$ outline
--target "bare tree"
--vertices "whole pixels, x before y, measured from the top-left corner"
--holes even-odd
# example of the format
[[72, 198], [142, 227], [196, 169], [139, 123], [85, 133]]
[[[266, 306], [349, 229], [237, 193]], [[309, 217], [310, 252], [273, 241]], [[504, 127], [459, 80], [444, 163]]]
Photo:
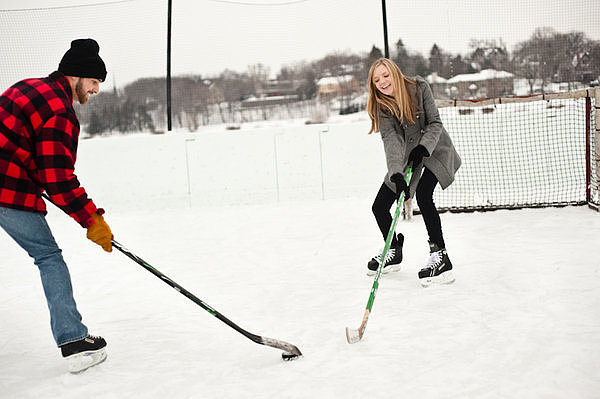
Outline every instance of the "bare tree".
[[477, 70], [490, 69], [512, 71], [509, 53], [504, 42], [500, 39], [496, 40], [479, 40], [471, 39], [469, 46], [471, 50], [468, 58], [472, 64], [477, 65]]
[[[598, 47], [598, 43], [588, 39], [583, 32], [571, 32], [564, 34], [559, 33], [555, 34], [555, 41], [562, 44], [559, 49], [561, 57], [557, 73], [557, 80], [564, 82], [569, 82], [569, 87], [574, 82], [582, 82], [589, 81], [598, 76], [597, 72], [600, 61], [597, 57], [594, 60], [594, 47]], [[596, 74], [594, 74], [594, 66], [596, 66]]]
[[542, 93], [547, 83], [551, 82], [558, 69], [558, 63], [554, 40], [555, 30], [548, 28], [537, 28], [531, 38], [518, 44], [513, 54], [513, 60], [517, 74], [527, 79], [530, 86], [530, 92], [533, 93], [533, 85], [536, 80], [541, 81], [542, 87]]
[[532, 93], [533, 91], [533, 82], [539, 80], [542, 84], [542, 92], [547, 84], [551, 82], [575, 82], [588, 82], [598, 77], [600, 73], [600, 42], [588, 39], [583, 32], [559, 33], [550, 28], [538, 28], [529, 39], [518, 44], [513, 54], [513, 60], [517, 74], [528, 79]]

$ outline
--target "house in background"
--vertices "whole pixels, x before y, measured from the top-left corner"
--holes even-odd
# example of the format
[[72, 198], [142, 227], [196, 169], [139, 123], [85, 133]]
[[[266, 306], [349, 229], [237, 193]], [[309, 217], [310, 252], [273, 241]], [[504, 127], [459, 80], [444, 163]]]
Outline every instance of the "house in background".
[[447, 84], [447, 79], [444, 78], [438, 75], [437, 72], [433, 72], [425, 78], [429, 84], [433, 92], [434, 98], [446, 98], [447, 96], [446, 92]]
[[257, 95], [241, 101], [241, 108], [249, 108], [279, 105], [292, 103], [301, 100], [297, 92], [301, 82], [296, 80], [284, 80], [270, 79], [270, 80], [258, 86], [256, 90]]
[[261, 85], [257, 90], [257, 97], [267, 97], [284, 96], [288, 96], [297, 94], [297, 91], [300, 86], [301, 81], [295, 80], [283, 80], [271, 79]]
[[352, 93], [358, 92], [361, 89], [359, 81], [352, 75], [346, 74], [348, 75], [336, 76], [331, 76], [323, 77], [317, 81], [317, 97], [320, 99], [329, 99], [341, 96], [348, 96]]
[[514, 92], [514, 75], [509, 72], [490, 69], [485, 69], [477, 73], [457, 75], [447, 80], [445, 91], [446, 95], [451, 98], [491, 98], [512, 95]]

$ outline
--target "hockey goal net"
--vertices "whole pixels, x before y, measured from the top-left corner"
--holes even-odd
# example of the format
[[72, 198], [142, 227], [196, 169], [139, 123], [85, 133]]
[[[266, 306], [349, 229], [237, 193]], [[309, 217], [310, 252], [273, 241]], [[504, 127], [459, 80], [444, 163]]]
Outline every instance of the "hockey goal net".
[[598, 129], [598, 99], [600, 95], [600, 87], [570, 92], [479, 100], [436, 100], [441, 117], [455, 144], [463, 162], [454, 183], [447, 190], [435, 190], [435, 201], [440, 211], [466, 211], [589, 204], [598, 210], [599, 200], [597, 171], [600, 164]]

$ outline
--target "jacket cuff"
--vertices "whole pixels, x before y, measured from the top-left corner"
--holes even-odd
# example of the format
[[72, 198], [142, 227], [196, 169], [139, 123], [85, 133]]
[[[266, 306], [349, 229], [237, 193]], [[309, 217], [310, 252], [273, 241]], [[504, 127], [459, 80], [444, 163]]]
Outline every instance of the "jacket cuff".
[[[84, 228], [88, 228], [92, 226], [95, 223], [92, 217], [90, 216], [87, 220], [82, 223], [81, 223]], [[100, 215], [103, 215], [105, 212], [106, 211], [102, 208], [97, 208], [96, 213]]]

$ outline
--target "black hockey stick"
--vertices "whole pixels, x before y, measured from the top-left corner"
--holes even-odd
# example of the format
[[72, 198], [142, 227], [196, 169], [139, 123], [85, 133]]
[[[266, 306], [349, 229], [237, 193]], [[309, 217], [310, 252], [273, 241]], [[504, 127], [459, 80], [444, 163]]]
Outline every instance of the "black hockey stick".
[[113, 239], [111, 244], [124, 254], [169, 285], [177, 291], [232, 328], [251, 340], [259, 344], [264, 345], [283, 350], [282, 357], [285, 360], [294, 360], [303, 355], [296, 346], [286, 342], [254, 334], [247, 331], [237, 325], [216, 310], [162, 273], [142, 259], [129, 251]]
[[[142, 259], [129, 251], [119, 243], [113, 239], [111, 244], [121, 252], [169, 285], [177, 291], [229, 326], [256, 343], [280, 349], [285, 351], [282, 355], [283, 360], [295, 360], [303, 355], [295, 345], [282, 341], [254, 334], [247, 331], [237, 325], [220, 313], [188, 291]], [[52, 203], [57, 206], [45, 193], [41, 193], [43, 197]]]

